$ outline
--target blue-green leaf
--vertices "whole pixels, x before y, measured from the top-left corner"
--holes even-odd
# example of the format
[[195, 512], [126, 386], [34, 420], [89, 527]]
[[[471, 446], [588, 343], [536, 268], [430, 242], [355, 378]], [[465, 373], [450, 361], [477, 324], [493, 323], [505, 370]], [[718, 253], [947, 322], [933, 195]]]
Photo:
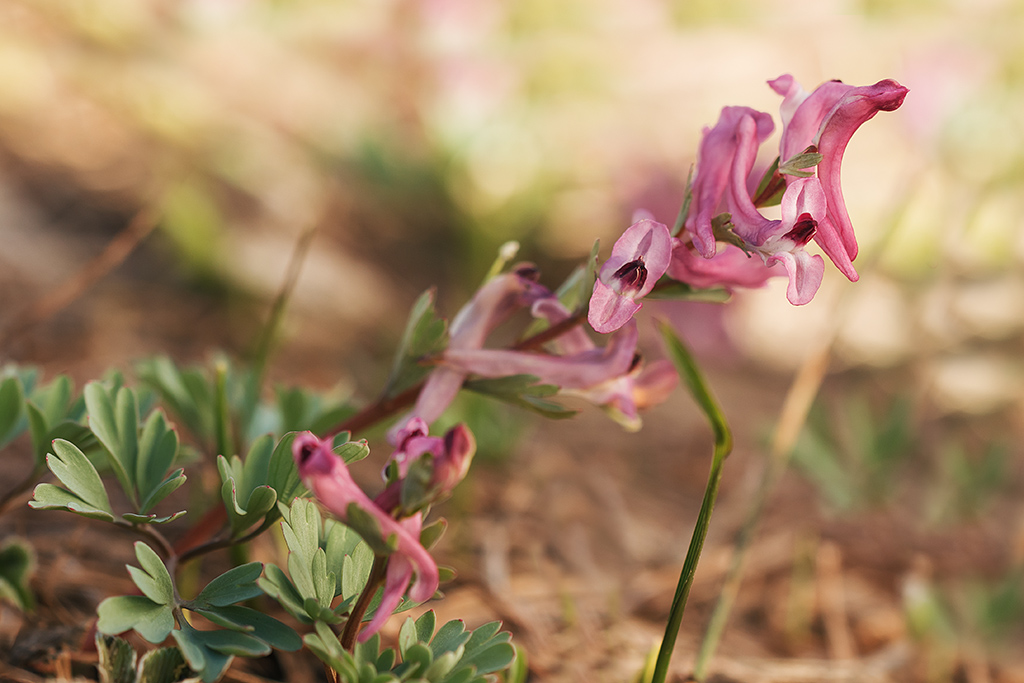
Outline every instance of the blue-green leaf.
[[97, 631], [95, 641], [98, 658], [97, 668], [100, 672], [100, 680], [104, 683], [136, 683], [137, 674], [136, 669], [137, 655], [132, 645], [123, 639], [115, 636], [107, 636]]
[[48, 483], [43, 483], [36, 486], [33, 498], [28, 504], [31, 508], [46, 510], [63, 509], [89, 518], [111, 521], [115, 518], [110, 511], [99, 509], [87, 503], [77, 496], [62, 488]]
[[369, 455], [370, 450], [365, 439], [355, 442], [346, 442], [334, 449], [335, 454], [339, 456], [346, 464], [351, 464], [364, 459]]
[[231, 569], [210, 581], [191, 603], [200, 607], [212, 606], [216, 607], [229, 605], [259, 596], [263, 593], [256, 582], [263, 570], [263, 564], [259, 562], [251, 562]]
[[97, 608], [98, 617], [97, 628], [100, 632], [110, 635], [114, 635], [133, 629], [149, 642], [157, 644], [165, 640], [174, 628], [174, 617], [170, 606], [156, 603], [145, 596], [119, 596], [104, 599]]
[[0, 599], [4, 599], [9, 601], [22, 611], [31, 611], [35, 605], [35, 599], [29, 585], [29, 581], [35, 570], [35, 553], [27, 541], [16, 537], [9, 537], [0, 548]]
[[0, 383], [0, 447], [4, 446], [16, 437], [26, 427], [23, 389], [20, 379], [16, 376], [9, 376]]
[[276, 649], [288, 651], [298, 650], [302, 644], [301, 639], [294, 630], [276, 619], [251, 608], [237, 605], [232, 605], [196, 610], [214, 622], [228, 629], [245, 632], [262, 641]]
[[112, 511], [104, 485], [93, 465], [78, 448], [69, 442], [58, 439], [53, 442], [53, 454], [47, 456], [47, 465], [64, 486], [71, 497], [64, 500], [54, 491], [57, 487], [47, 484], [40, 484], [36, 489], [35, 501], [31, 501], [30, 505], [35, 508], [50, 509], [57, 507], [66, 507], [73, 511], [104, 519], [112, 519]]
[[193, 683], [196, 679], [187, 664], [180, 649], [176, 647], [166, 647], [153, 650], [143, 655], [139, 662], [137, 683]]
[[122, 519], [133, 524], [165, 524], [175, 520], [186, 514], [186, 511], [182, 510], [169, 515], [160, 515], [153, 513], [148, 514], [132, 513], [125, 513], [121, 515]]
[[[182, 468], [179, 468], [166, 477], [163, 481], [153, 488], [143, 499], [139, 509], [143, 512], [146, 512], [182, 485], [187, 479]], [[182, 514], [186, 511], [182, 511], [175, 516]]]
[[278, 500], [289, 505], [295, 497], [305, 495], [307, 491], [300, 478], [291, 449], [296, 433], [290, 432], [282, 437], [274, 449], [269, 462], [266, 479], [266, 483], [277, 491]]
[[157, 489], [165, 485], [168, 481], [164, 478], [178, 453], [178, 438], [176, 433], [168, 424], [163, 412], [153, 411], [145, 422], [138, 445], [138, 457], [134, 474], [139, 496], [145, 502], [140, 507], [139, 512], [147, 512], [149, 508], [173, 489], [168, 490], [160, 496], [153, 496]]
[[138, 453], [138, 412], [135, 394], [132, 390], [123, 387], [116, 391], [110, 389], [101, 382], [93, 381], [86, 385], [84, 393], [91, 429], [107, 451], [111, 467], [125, 492], [133, 504], [137, 504], [135, 477]]
[[423, 379], [431, 369], [422, 365], [418, 362], [424, 357], [440, 353], [448, 343], [447, 322], [438, 316], [434, 308], [434, 289], [423, 293], [414, 304], [410, 313], [405, 330], [398, 347], [391, 372], [383, 394], [387, 397], [395, 396]]
[[172, 604], [174, 600], [173, 583], [166, 567], [156, 552], [145, 543], [140, 541], [134, 544], [136, 556], [142, 570], [131, 566], [127, 566], [133, 580], [146, 597], [159, 604]]

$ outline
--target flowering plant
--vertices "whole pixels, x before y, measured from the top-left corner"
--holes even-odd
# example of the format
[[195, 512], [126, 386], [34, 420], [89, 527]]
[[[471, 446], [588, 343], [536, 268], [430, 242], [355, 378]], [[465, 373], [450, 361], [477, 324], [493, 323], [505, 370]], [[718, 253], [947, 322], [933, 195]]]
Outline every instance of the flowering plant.
[[[716, 125], [704, 131], [695, 172], [673, 229], [641, 210], [598, 268], [595, 251], [559, 288], [542, 285], [538, 269], [504, 252], [483, 284], [448, 324], [436, 311], [431, 291], [414, 304], [387, 382], [377, 400], [358, 407], [329, 401], [304, 390], [281, 391], [269, 402], [261, 391], [265, 355], [246, 370], [218, 360], [212, 372], [179, 368], [163, 357], [139, 365], [140, 387], [128, 387], [120, 375], [87, 384], [79, 397], [65, 377], [41, 385], [32, 370], [8, 367], [0, 387], [0, 445], [29, 431], [35, 467], [5, 502], [50, 471], [60, 484], [38, 483], [30, 507], [63, 510], [128, 529], [144, 539], [134, 545], [139, 566], [127, 568], [140, 594], [109, 597], [98, 605], [97, 646], [105, 675], [129, 669], [134, 680], [157, 680], [148, 667], [159, 657], [174, 681], [193, 676], [210, 683], [223, 675], [233, 658], [307, 647], [322, 660], [332, 681], [480, 681], [513, 665], [516, 652], [495, 623], [470, 631], [457, 621], [436, 630], [432, 611], [403, 623], [396, 650], [382, 647], [379, 633], [394, 613], [431, 600], [450, 573], [429, 552], [446, 527], [442, 519], [429, 522], [431, 510], [466, 477], [478, 446], [464, 423], [432, 436], [431, 429], [461, 390], [472, 390], [556, 418], [570, 415], [557, 396], [583, 397], [632, 430], [640, 427], [640, 410], [665, 399], [682, 378], [713, 426], [715, 442], [711, 476], [651, 680], [663, 682], [732, 438], [723, 415], [688, 351], [668, 325], [658, 326], [668, 358], [646, 361], [639, 352], [641, 298], [656, 293], [687, 297], [701, 289], [756, 287], [775, 275], [788, 277], [787, 299], [798, 306], [811, 301], [823, 278], [824, 259], [805, 250], [813, 240], [851, 281], [858, 247], [840, 187], [841, 157], [854, 131], [878, 112], [897, 109], [908, 91], [892, 80], [858, 88], [831, 81], [808, 94], [788, 75], [769, 82], [783, 98], [780, 155], [751, 191], [758, 150], [775, 128], [770, 115], [745, 107], [725, 107]], [[216, 453], [218, 503], [174, 542], [161, 529], [181, 519], [187, 510], [157, 511], [186, 480], [178, 428], [189, 433], [200, 452]], [[284, 569], [270, 562], [240, 562], [189, 598], [181, 597], [179, 573], [189, 561], [221, 548], [238, 547], [276, 526], [289, 550]], [[367, 442], [351, 436], [407, 410], [387, 431], [392, 450], [373, 496], [357, 483], [351, 469], [370, 454]], [[529, 314], [530, 328], [504, 349], [487, 345], [494, 331], [517, 313]], [[131, 645], [116, 636], [131, 629], [153, 645], [172, 639], [175, 645], [149, 653], [138, 666]], [[281, 603], [287, 623], [243, 603], [263, 594]], [[10, 595], [27, 596], [24, 572], [12, 574]], [[101, 472], [110, 472], [123, 494], [113, 502]], [[769, 220], [760, 209], [781, 203], [781, 218]], [[582, 325], [585, 319], [606, 341], [596, 340]], [[525, 680], [523, 664], [508, 679]]]

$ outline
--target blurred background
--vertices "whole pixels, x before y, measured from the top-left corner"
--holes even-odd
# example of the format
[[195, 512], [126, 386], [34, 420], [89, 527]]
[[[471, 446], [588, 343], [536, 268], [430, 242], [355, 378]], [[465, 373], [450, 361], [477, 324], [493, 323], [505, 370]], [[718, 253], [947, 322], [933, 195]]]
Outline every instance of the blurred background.
[[[269, 374], [273, 380], [372, 397], [381, 385], [409, 306], [426, 287], [437, 286], [441, 312], [451, 315], [474, 290], [503, 242], [515, 239], [553, 287], [588, 254], [597, 237], [607, 249], [640, 206], [671, 223], [701, 136], [723, 105], [744, 104], [777, 115], [779, 100], [764, 81], [791, 72], [807, 89], [834, 77], [859, 86], [892, 77], [911, 89], [904, 107], [866, 123], [847, 149], [843, 173], [846, 200], [862, 246], [856, 285], [831, 270], [813, 303], [789, 307], [783, 281], [735, 297], [729, 305], [650, 303], [644, 311], [671, 318], [705, 364], [739, 436], [678, 654], [685, 668], [716, 598], [732, 542], [758, 486], [773, 428], [792, 377], [815, 353], [828, 352], [830, 369], [792, 456], [793, 467], [771, 498], [716, 665], [720, 675], [745, 680], [825, 680], [846, 670], [812, 667], [828, 658], [854, 661], [857, 680], [1024, 680], [1024, 509], [1021, 505], [1024, 353], [1024, 3], [1014, 0], [384, 0], [3, 0], [0, 4], [0, 336], [3, 358], [86, 380], [156, 353], [202, 363], [214, 349], [242, 358], [250, 351], [301, 235], [316, 228]], [[501, 617], [514, 627], [542, 680], [627, 680], [659, 633], [706, 478], [710, 439], [698, 413], [681, 393], [651, 414], [645, 432], [630, 436], [591, 409], [575, 422], [543, 425], [494, 407], [461, 406], [477, 420], [483, 464], [451, 513], [468, 519], [446, 547], [461, 575], [447, 616]], [[119, 239], [131, 253], [61, 307], [56, 293]], [[809, 679], [784, 667], [804, 661]]]

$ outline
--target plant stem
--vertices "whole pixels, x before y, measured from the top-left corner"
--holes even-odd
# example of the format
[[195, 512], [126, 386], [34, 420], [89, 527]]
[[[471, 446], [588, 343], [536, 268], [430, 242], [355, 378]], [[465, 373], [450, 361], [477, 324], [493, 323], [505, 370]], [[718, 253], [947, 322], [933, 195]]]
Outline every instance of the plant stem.
[[125, 521], [121, 519], [116, 518], [112, 521], [114, 525], [130, 530], [152, 541], [157, 547], [158, 552], [160, 553], [165, 561], [176, 560], [177, 556], [170, 542], [158, 531], [147, 524], [136, 524]]
[[340, 643], [345, 650], [351, 652], [362, 624], [363, 617], [368, 609], [373, 598], [384, 581], [389, 556], [383, 555], [376, 555], [365, 587], [353, 607], [340, 639]]
[[[325, 439], [344, 431], [355, 433], [367, 428], [409, 406], [415, 402], [425, 383], [421, 382], [395, 396], [383, 398], [368, 406], [336, 425], [321, 437]], [[578, 312], [570, 317], [523, 340], [512, 346], [512, 350], [529, 350], [534, 349], [566, 333], [584, 321], [586, 315], [582, 312]]]
[[742, 580], [745, 560], [767, 501], [777, 482], [786, 469], [797, 438], [827, 370], [830, 353], [827, 343], [821, 350], [809, 357], [801, 367], [786, 396], [771, 447], [770, 458], [744, 524], [736, 536], [731, 562], [695, 661], [693, 679], [703, 681], [707, 674], [707, 670], [724, 630]]
[[237, 538], [225, 538], [213, 540], [207, 542], [190, 548], [180, 554], [180, 562], [183, 563], [194, 558], [216, 550], [233, 546], [245, 544], [271, 527], [280, 517], [276, 517], [272, 519], [264, 518], [263, 522], [254, 530], [244, 536]]
[[670, 358], [689, 388], [698, 405], [707, 416], [713, 429], [715, 441], [709, 477], [699, 514], [681, 572], [667, 622], [665, 632], [650, 683], [664, 683], [687, 601], [709, 526], [721, 479], [723, 462], [732, 450], [731, 433], [720, 408], [687, 348], [683, 345], [670, 326], [663, 322], [659, 322], [659, 327], [665, 341]]

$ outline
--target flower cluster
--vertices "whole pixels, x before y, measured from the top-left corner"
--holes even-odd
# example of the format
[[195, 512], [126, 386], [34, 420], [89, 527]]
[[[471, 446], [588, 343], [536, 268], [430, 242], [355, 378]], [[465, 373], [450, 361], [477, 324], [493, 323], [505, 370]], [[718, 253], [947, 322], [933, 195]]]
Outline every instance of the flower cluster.
[[[334, 453], [331, 442], [305, 432], [294, 440], [293, 452], [302, 480], [323, 504], [364, 538], [379, 558], [387, 558], [382, 602], [359, 639], [368, 639], [398, 606], [406, 591], [413, 601], [429, 600], [438, 587], [439, 569], [420, 539], [424, 514], [433, 503], [446, 497], [466, 475], [475, 450], [474, 435], [462, 424], [440, 437], [429, 435], [429, 425], [443, 414], [471, 375], [488, 378], [523, 376], [599, 405], [629, 429], [639, 427], [639, 410], [664, 400], [679, 381], [673, 365], [663, 359], [645, 365], [637, 352], [638, 330], [632, 317], [663, 275], [694, 287], [756, 287], [778, 273], [789, 275], [788, 299], [794, 304], [808, 303], [818, 289], [824, 270], [823, 257], [805, 252], [805, 246], [813, 239], [849, 279], [858, 277], [852, 265], [858, 248], [840, 190], [839, 169], [845, 146], [858, 127], [880, 111], [893, 110], [901, 105], [907, 89], [889, 80], [865, 87], [851, 87], [834, 80], [807, 94], [789, 75], [769, 82], [783, 98], [780, 163], [753, 196], [748, 187], [759, 147], [775, 129], [770, 115], [745, 107], [725, 107], [715, 127], [705, 130], [686, 214], [677, 237], [651, 216], [640, 211], [597, 274], [587, 318], [597, 333], [612, 333], [605, 345], [598, 347], [583, 328], [572, 325], [573, 314], [556, 294], [538, 282], [538, 268], [524, 263], [489, 279], [451, 321], [447, 348], [438, 355], [410, 413], [388, 432], [394, 450], [383, 472], [384, 489], [372, 500], [353, 480], [344, 462]], [[559, 330], [543, 348], [487, 348], [487, 340], [500, 324], [521, 310]], [[773, 220], [759, 212], [777, 197], [782, 218]]]
[[[453, 319], [447, 348], [436, 360], [438, 365], [427, 378], [411, 414], [399, 422], [388, 435], [394, 450], [383, 471], [385, 487], [372, 499], [354, 481], [345, 463], [334, 452], [330, 440], [322, 440], [307, 432], [295, 438], [292, 449], [301, 479], [315, 496], [343, 522], [357, 531], [379, 557], [388, 557], [381, 604], [358, 638], [365, 642], [399, 605], [405, 592], [415, 602], [428, 600], [438, 588], [438, 567], [419, 539], [425, 512], [434, 503], [445, 498], [466, 475], [476, 448], [474, 438], [467, 426], [459, 424], [441, 437], [429, 436], [429, 425], [444, 413], [470, 374], [488, 378], [530, 375], [541, 383], [557, 386], [561, 392], [582, 397], [602, 407], [630, 429], [639, 427], [639, 410], [665, 399], [679, 381], [673, 366], [664, 359], [644, 366], [637, 352], [638, 332], [634, 322], [626, 325], [599, 348], [580, 327], [570, 327], [550, 343], [550, 352], [485, 348], [485, 343], [494, 329], [515, 312], [528, 309], [533, 316], [556, 326], [573, 316], [553, 292], [538, 283], [538, 270], [530, 264], [521, 264], [488, 280]], [[636, 287], [643, 291], [644, 265], [636, 268]], [[651, 264], [663, 270], [666, 264]], [[649, 247], [642, 241], [636, 248]]]
[[[895, 110], [903, 103], [907, 89], [891, 79], [858, 88], [831, 80], [808, 94], [789, 74], [768, 82], [783, 98], [781, 113], [783, 127], [777, 169], [754, 197], [747, 186], [761, 145], [775, 130], [770, 114], [739, 106], [724, 107], [714, 128], [705, 129], [682, 232], [673, 238], [666, 226], [644, 215], [625, 231], [601, 270], [590, 302], [589, 323], [601, 334], [620, 329], [642, 305], [637, 300], [648, 294], [663, 275], [695, 287], [757, 287], [776, 274], [789, 276], [787, 297], [794, 306], [810, 302], [823, 278], [824, 262], [820, 256], [807, 253], [804, 248], [812, 239], [851, 281], [858, 277], [852, 263], [857, 254], [857, 242], [841, 191], [840, 168], [844, 150], [855, 131], [878, 112]], [[781, 219], [767, 219], [759, 210], [781, 194]]]
[[337, 518], [358, 532], [378, 556], [388, 556], [382, 600], [374, 616], [358, 636], [363, 643], [378, 630], [399, 605], [405, 592], [415, 602], [425, 602], [435, 594], [439, 583], [439, 567], [419, 539], [425, 510], [431, 504], [448, 496], [456, 484], [464, 478], [475, 451], [475, 441], [465, 425], [458, 425], [441, 438], [428, 436], [426, 423], [415, 418], [401, 433], [401, 441], [389, 460], [386, 471], [391, 473], [386, 488], [372, 500], [353, 479], [345, 463], [334, 452], [330, 440], [322, 440], [308, 432], [298, 435], [293, 442], [292, 448], [300, 476], [307, 487]]

